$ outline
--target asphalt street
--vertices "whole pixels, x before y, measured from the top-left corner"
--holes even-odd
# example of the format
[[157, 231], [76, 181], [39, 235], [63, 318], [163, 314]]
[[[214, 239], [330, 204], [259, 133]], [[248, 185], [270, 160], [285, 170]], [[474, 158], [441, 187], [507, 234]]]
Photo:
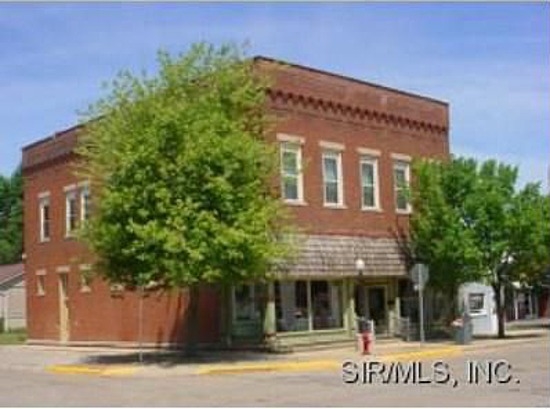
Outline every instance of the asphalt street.
[[[0, 371], [0, 405], [5, 406], [362, 406], [491, 406], [495, 407], [518, 406], [550, 406], [550, 338], [546, 336], [484, 349], [466, 350], [460, 354], [438, 360], [428, 359], [420, 362], [404, 361], [392, 365], [391, 362], [364, 364], [359, 359], [348, 362], [345, 370], [312, 370], [308, 372], [272, 372], [216, 375], [148, 376], [106, 377], [69, 374], [54, 374], [43, 371], [31, 371], [21, 367]], [[477, 383], [472, 375], [475, 368], [485, 368], [485, 372], [478, 370]], [[489, 364], [493, 364], [493, 370], [487, 370]], [[489, 384], [489, 373], [493, 375]]]

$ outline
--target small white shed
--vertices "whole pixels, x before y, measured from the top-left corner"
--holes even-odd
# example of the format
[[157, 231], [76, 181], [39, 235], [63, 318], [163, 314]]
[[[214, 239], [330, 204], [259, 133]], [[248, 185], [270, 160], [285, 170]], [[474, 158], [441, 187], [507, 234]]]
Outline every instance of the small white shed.
[[498, 331], [498, 325], [496, 303], [493, 288], [489, 285], [476, 282], [470, 282], [462, 285], [459, 289], [459, 303], [463, 305], [463, 310], [471, 316], [473, 328], [473, 335], [496, 335]]
[[3, 326], [0, 330], [7, 331], [26, 327], [26, 297], [23, 264], [0, 265], [0, 318]]

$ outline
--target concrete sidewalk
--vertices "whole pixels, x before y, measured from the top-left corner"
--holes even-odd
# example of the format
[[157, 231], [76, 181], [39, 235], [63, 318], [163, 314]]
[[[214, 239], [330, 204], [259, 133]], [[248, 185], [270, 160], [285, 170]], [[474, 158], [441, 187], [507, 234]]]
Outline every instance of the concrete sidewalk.
[[76, 374], [110, 376], [178, 376], [201, 375], [223, 375], [256, 372], [285, 372], [329, 370], [337, 370], [345, 360], [375, 359], [380, 361], [389, 360], [413, 360], [417, 359], [440, 358], [461, 353], [464, 347], [448, 342], [441, 342], [424, 344], [386, 341], [376, 346], [371, 355], [361, 355], [353, 347], [309, 352], [305, 351], [284, 354], [220, 351], [206, 352], [193, 359], [176, 354], [158, 353], [146, 354], [143, 364], [138, 364], [135, 351], [125, 354], [113, 354], [109, 350], [107, 355], [83, 355], [80, 360], [73, 363], [60, 363], [43, 367], [47, 372], [62, 374]]
[[451, 355], [466, 354], [470, 351], [493, 349], [520, 342], [527, 342], [531, 339], [549, 338], [550, 332], [547, 328], [536, 328], [510, 331], [504, 340], [494, 339], [475, 339], [470, 345], [457, 345], [452, 341], [441, 341], [424, 343], [387, 340], [376, 342], [371, 355], [363, 356], [357, 352], [350, 341], [350, 347], [296, 352], [281, 354], [238, 351], [205, 351], [193, 359], [174, 352], [160, 351], [143, 351], [144, 363], [138, 364], [138, 351], [107, 348], [70, 348], [47, 346], [0, 346], [0, 368], [41, 372], [103, 376], [177, 376], [229, 374], [251, 372], [338, 370], [345, 360], [373, 359], [383, 361], [402, 360], [443, 359]]
[[371, 354], [367, 355], [362, 355], [352, 347], [325, 350], [321, 351], [309, 351], [296, 352], [282, 357], [277, 361], [253, 363], [247, 362], [237, 362], [230, 364], [207, 364], [197, 367], [195, 373], [201, 375], [231, 374], [235, 373], [254, 372], [290, 371], [339, 370], [345, 360], [357, 361], [361, 360], [394, 361], [407, 361], [431, 359], [442, 359], [458, 355], [481, 350], [485, 351], [500, 348], [517, 343], [523, 343], [533, 339], [550, 339], [550, 331], [542, 328], [510, 332], [506, 339], [484, 338], [477, 338], [467, 345], [458, 345], [451, 340], [427, 342], [422, 344], [418, 342], [406, 342], [398, 340], [389, 340], [376, 343]]

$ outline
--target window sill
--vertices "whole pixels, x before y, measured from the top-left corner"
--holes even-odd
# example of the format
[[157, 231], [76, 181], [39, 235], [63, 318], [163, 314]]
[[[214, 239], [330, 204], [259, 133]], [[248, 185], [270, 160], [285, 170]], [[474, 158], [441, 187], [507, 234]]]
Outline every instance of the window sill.
[[74, 240], [76, 239], [76, 235], [72, 234], [66, 234], [64, 237], [65, 240]]
[[336, 209], [340, 210], [347, 209], [347, 206], [343, 204], [326, 204], [326, 202], [323, 206], [324, 208], [331, 209]]
[[474, 318], [475, 317], [487, 316], [489, 314], [485, 311], [480, 311], [478, 312], [471, 312], [469, 313], [470, 317]]
[[284, 204], [292, 206], [307, 206], [308, 204], [308, 203], [302, 200], [293, 200], [285, 199], [287, 200], [283, 200]]
[[361, 211], [366, 212], [372, 212], [379, 213], [383, 213], [383, 209], [376, 207], [363, 207], [362, 206]]
[[87, 287], [82, 287], [80, 290], [81, 293], [91, 293], [91, 288]]
[[396, 214], [401, 215], [410, 215], [412, 214], [412, 210], [406, 210], [400, 209], [396, 209], [395, 212]]
[[44, 238], [39, 240], [39, 244], [47, 243], [50, 242], [51, 239], [49, 238]]

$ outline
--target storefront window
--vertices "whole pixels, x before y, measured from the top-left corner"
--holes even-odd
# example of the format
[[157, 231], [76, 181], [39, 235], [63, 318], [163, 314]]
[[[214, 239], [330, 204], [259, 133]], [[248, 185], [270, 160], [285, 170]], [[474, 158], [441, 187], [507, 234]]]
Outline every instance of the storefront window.
[[234, 287], [234, 321], [256, 321], [261, 319], [262, 311], [262, 302], [263, 288], [259, 285], [253, 285], [245, 284]]
[[318, 281], [283, 281], [275, 283], [275, 289], [277, 320], [277, 331], [283, 332], [288, 331], [302, 331], [338, 328], [343, 327], [342, 312], [342, 289], [341, 282]]
[[277, 312], [277, 330], [282, 332], [289, 331], [307, 331], [309, 327], [308, 292], [307, 281], [283, 281], [275, 283], [276, 310]]
[[339, 282], [333, 283], [326, 281], [310, 281], [313, 312], [313, 329], [325, 329], [342, 327], [341, 298], [341, 286]]

